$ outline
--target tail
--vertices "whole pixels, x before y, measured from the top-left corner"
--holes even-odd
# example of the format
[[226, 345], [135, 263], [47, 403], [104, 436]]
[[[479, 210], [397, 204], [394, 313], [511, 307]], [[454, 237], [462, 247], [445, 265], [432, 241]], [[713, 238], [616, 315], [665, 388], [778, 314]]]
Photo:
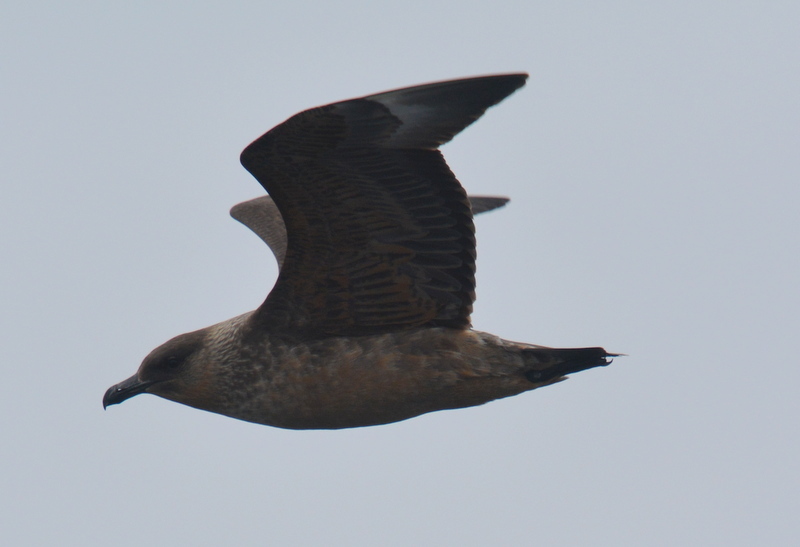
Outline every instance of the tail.
[[556, 348], [536, 347], [522, 350], [526, 366], [525, 376], [530, 382], [543, 384], [555, 382], [567, 375], [600, 366], [606, 366], [612, 362], [612, 358], [622, 354], [612, 354], [600, 347], [560, 349]]

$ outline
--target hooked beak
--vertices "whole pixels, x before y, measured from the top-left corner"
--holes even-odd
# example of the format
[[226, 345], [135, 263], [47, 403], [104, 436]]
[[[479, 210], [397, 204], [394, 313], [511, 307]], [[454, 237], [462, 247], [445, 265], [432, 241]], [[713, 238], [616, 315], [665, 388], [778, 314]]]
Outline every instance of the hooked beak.
[[136, 373], [133, 376], [113, 386], [107, 390], [103, 398], [103, 405], [104, 409], [111, 405], [118, 404], [138, 394], [145, 392], [148, 387], [154, 383], [153, 381], [144, 382], [139, 380]]

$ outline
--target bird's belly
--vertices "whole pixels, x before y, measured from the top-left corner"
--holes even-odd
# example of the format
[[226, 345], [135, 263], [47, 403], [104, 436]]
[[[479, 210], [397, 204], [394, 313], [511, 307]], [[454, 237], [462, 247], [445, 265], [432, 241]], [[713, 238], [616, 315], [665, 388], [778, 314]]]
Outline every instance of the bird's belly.
[[533, 387], [520, 372], [522, 360], [505, 348], [489, 345], [469, 331], [450, 331], [430, 329], [417, 335], [385, 335], [370, 337], [333, 339], [301, 347], [295, 346], [280, 352], [264, 372], [247, 404], [227, 414], [253, 422], [293, 429], [332, 429], [373, 425], [395, 422], [433, 411], [471, 406], [519, 393]]

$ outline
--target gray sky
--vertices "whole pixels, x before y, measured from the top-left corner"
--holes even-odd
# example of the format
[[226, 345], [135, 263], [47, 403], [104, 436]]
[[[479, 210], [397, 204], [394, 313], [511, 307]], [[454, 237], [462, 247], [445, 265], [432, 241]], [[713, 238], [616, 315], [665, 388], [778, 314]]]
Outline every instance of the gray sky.
[[[0, 540], [6, 545], [293, 545], [788, 545], [799, 541], [800, 477], [799, 327], [800, 3], [796, 2], [475, 2], [386, 2], [115, 3], [5, 3], [0, 10], [0, 158], [4, 190], [0, 205], [0, 358], [4, 379]], [[530, 71], [530, 83], [443, 148], [451, 166], [470, 193], [509, 195], [509, 207], [478, 219], [478, 295], [474, 326], [513, 340], [556, 346], [601, 346], [631, 355], [606, 368], [583, 372], [561, 384], [476, 408], [436, 413], [394, 425], [334, 432], [293, 432], [244, 423], [143, 395], [103, 413], [100, 400], [106, 388], [132, 374], [148, 351], [174, 335], [215, 323], [258, 306], [277, 276], [273, 257], [256, 237], [226, 215], [230, 206], [263, 191], [239, 164], [237, 155], [251, 140], [300, 110], [337, 100], [435, 80], [517, 70]]]

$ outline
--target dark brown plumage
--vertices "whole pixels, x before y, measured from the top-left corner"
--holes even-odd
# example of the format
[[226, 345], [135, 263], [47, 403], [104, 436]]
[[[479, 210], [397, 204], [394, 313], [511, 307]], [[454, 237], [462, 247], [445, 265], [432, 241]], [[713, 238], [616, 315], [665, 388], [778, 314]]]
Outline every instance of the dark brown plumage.
[[[265, 242], [272, 251], [280, 267], [283, 263], [286, 254], [287, 238], [286, 228], [276, 204], [267, 194], [238, 204], [231, 208], [230, 212], [231, 216], [249, 228]], [[508, 198], [496, 196], [468, 196], [473, 215], [493, 210], [503, 206], [508, 202]]]
[[240, 159], [272, 197], [238, 204], [230, 213], [253, 229], [272, 249], [281, 268], [278, 280], [265, 302], [256, 310], [199, 331], [178, 336], [150, 353], [135, 376], [107, 390], [104, 407], [145, 391], [195, 407], [254, 422], [289, 428], [341, 428], [389, 423], [436, 410], [472, 406], [560, 381], [566, 374], [608, 364], [609, 354], [601, 348], [554, 349], [512, 342], [469, 329], [475, 286], [474, 208], [497, 206], [499, 198], [480, 198], [472, 204], [437, 148], [525, 83], [526, 74], [511, 74], [443, 82], [392, 91], [311, 109], [291, 117], [246, 147]]

